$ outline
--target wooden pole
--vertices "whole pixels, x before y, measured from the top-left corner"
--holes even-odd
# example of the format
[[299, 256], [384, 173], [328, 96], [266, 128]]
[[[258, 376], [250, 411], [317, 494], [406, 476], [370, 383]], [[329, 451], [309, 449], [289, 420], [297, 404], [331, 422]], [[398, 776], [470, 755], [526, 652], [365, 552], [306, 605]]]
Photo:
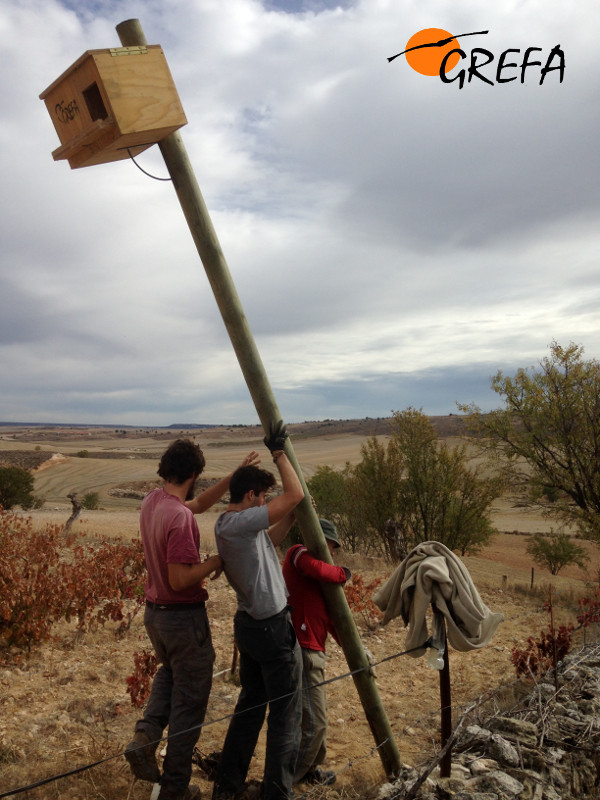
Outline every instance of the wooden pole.
[[[159, 143], [160, 148], [194, 241], [204, 267], [263, 428], [268, 431], [270, 422], [283, 418], [278, 408], [248, 323], [179, 132], [175, 132]], [[328, 608], [334, 621], [347, 662], [352, 671], [361, 670], [354, 675], [354, 681], [369, 724], [371, 728], [386, 775], [391, 778], [397, 775], [402, 765], [396, 743], [373, 677], [369, 671], [369, 663], [341, 586], [326, 584], [324, 593]], [[297, 510], [297, 519], [307, 546], [314, 556], [331, 563], [331, 558], [290, 440], [288, 438], [285, 450], [299, 477], [306, 495]], [[139, 20], [131, 19], [118, 24], [116, 29], [123, 46], [142, 46], [148, 44]]]

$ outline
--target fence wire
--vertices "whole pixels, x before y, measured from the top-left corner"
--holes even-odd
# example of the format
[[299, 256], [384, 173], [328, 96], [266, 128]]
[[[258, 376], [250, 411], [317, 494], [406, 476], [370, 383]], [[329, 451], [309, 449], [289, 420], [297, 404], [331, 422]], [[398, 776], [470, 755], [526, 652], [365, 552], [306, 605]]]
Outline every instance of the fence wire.
[[[0, 799], [14, 796], [36, 789], [54, 782], [86, 772], [107, 763], [124, 757], [125, 750], [117, 753], [34, 782], [0, 793]], [[366, 666], [324, 680], [315, 686], [326, 686], [335, 682], [353, 677], [360, 672], [369, 672], [375, 668], [410, 654], [420, 649], [432, 647], [432, 637], [417, 647], [392, 654]], [[519, 684], [521, 679], [517, 678], [513, 681], [502, 685], [493, 690], [484, 691], [475, 702], [467, 705], [456, 705], [451, 707], [452, 714], [464, 714], [466, 709], [494, 699], [499, 693]], [[203, 723], [171, 736], [167, 735], [151, 743], [158, 745], [166, 743], [177, 736], [196, 730], [200, 731], [207, 727], [229, 721], [236, 714], [232, 713]], [[366, 753], [350, 760], [335, 773], [336, 778], [359, 762], [373, 757], [390, 739], [386, 739], [370, 748]], [[582, 635], [582, 647], [590, 646], [600, 641], [600, 623], [594, 623], [579, 631]], [[411, 723], [414, 728], [426, 724], [429, 730], [433, 716], [438, 716], [440, 711], [431, 711]], [[530, 610], [520, 615], [506, 619], [505, 622], [515, 622], [533, 615], [549, 611], [546, 605], [536, 609]], [[305, 798], [324, 787], [317, 785], [297, 796], [297, 800]], [[214, 677], [230, 672], [230, 668], [216, 673]], [[403, 695], [396, 695], [396, 698], [410, 697], [412, 693], [408, 692]], [[272, 702], [289, 697], [290, 693], [277, 698]], [[269, 704], [267, 702], [256, 705], [253, 709]], [[398, 733], [394, 732], [394, 738], [399, 738]], [[571, 609], [579, 613], [581, 609]]]

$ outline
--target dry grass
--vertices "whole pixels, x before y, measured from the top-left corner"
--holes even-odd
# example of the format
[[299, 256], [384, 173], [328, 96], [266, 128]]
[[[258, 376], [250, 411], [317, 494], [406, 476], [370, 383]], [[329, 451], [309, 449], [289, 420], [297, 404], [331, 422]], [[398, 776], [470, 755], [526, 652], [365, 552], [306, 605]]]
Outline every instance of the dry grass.
[[[132, 786], [127, 765], [120, 754], [129, 739], [139, 712], [131, 706], [124, 679], [133, 671], [133, 653], [149, 646], [139, 614], [126, 634], [118, 639], [112, 626], [77, 636], [71, 625], [58, 625], [56, 639], [39, 647], [16, 668], [7, 658], [0, 668], [0, 793], [92, 762], [109, 759], [97, 767], [18, 795], [39, 800], [148, 799], [151, 786], [138, 783]], [[496, 702], [511, 706], [521, 691], [510, 660], [512, 650], [548, 626], [548, 614], [543, 609], [549, 584], [554, 588], [556, 623], [574, 619], [576, 597], [594, 582], [600, 564], [597, 549], [588, 544], [589, 573], [572, 567], [553, 577], [536, 569], [531, 593], [531, 564], [525, 549], [527, 536], [502, 533], [485, 552], [463, 559], [487, 606], [506, 615], [491, 644], [479, 651], [450, 653], [450, 668], [455, 718], [465, 704], [492, 687], [499, 687]], [[430, 757], [439, 742], [439, 674], [427, 667], [424, 660], [398, 656], [377, 666], [377, 685], [404, 762], [419, 765]], [[384, 780], [381, 764], [351, 678], [344, 677], [328, 686], [330, 728], [327, 766], [340, 773], [335, 787], [317, 792], [323, 798], [365, 798]], [[198, 745], [206, 754], [220, 749], [226, 730], [225, 720], [235, 702], [237, 687], [227, 675], [233, 655], [232, 623], [236, 599], [224, 579], [210, 584], [209, 612], [217, 656], [215, 678], [205, 727]], [[155, 461], [73, 459], [69, 462], [86, 470], [61, 471], [59, 463], [39, 472], [36, 481], [55, 488], [58, 510], [48, 508], [32, 513], [36, 526], [67, 521], [71, 506], [57, 498], [77, 480], [87, 487], [96, 471], [108, 465], [119, 473], [101, 473], [103, 490], [122, 479], [121, 466], [154, 477]], [[76, 525], [93, 536], [138, 536], [137, 502], [126, 508], [110, 503], [104, 511], [84, 512]], [[335, 434], [335, 440], [307, 438], [302, 457], [308, 466], [328, 462], [329, 453], [347, 461], [359, 457], [358, 437]], [[369, 631], [357, 620], [364, 642], [379, 662], [403, 652], [406, 632], [398, 620]], [[227, 474], [250, 448], [237, 428], [233, 440], [207, 451], [210, 475]], [[495, 512], [502, 531], [547, 530], [545, 521], [501, 502]], [[389, 574], [390, 567], [378, 560], [345, 554], [342, 560], [366, 581]], [[344, 676], [348, 668], [339, 646], [329, 643], [327, 677]], [[203, 548], [213, 550], [214, 511], [199, 518]], [[251, 777], [260, 778], [264, 742], [262, 738], [251, 768]], [[194, 779], [208, 796], [212, 787], [195, 767]], [[102, 445], [111, 448], [119, 443], [107, 436]], [[70, 439], [69, 447], [81, 449], [81, 440]], [[165, 441], [152, 442], [161, 453]]]

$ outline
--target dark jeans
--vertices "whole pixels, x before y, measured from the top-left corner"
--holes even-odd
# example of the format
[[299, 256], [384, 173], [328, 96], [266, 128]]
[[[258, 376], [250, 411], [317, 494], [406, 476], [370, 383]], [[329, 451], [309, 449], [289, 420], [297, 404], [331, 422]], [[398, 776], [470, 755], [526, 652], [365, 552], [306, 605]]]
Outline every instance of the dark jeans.
[[199, 726], [203, 723], [212, 683], [212, 675], [215, 656], [205, 607], [186, 610], [165, 610], [146, 607], [144, 621], [147, 632], [157, 656], [162, 662], [154, 678], [151, 693], [143, 718], [136, 723], [136, 731], [144, 731], [153, 742], [162, 738], [164, 729], [168, 725], [168, 743], [161, 784], [182, 792], [188, 786], [191, 775], [193, 750], [200, 734]]
[[233, 795], [243, 788], [259, 734], [265, 718], [267, 701], [269, 708], [263, 788], [263, 800], [279, 800], [293, 798], [292, 782], [301, 733], [301, 685], [302, 665], [300, 649], [287, 611], [265, 620], [255, 620], [245, 613], [237, 611], [234, 620], [234, 633], [240, 656], [240, 679], [242, 687], [226, 737], [213, 797]]

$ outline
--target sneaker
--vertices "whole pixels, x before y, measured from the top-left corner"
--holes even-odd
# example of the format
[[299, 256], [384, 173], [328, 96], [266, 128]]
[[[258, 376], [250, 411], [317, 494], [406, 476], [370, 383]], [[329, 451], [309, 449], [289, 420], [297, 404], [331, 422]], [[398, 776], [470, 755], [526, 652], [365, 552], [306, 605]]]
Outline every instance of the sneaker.
[[194, 785], [189, 785], [183, 792], [171, 790], [166, 786], [162, 786], [157, 800], [201, 800], [201, 791], [199, 787]]
[[301, 781], [302, 782], [312, 784], [317, 784], [325, 786], [329, 786], [336, 782], [336, 775], [334, 771], [321, 769], [320, 767], [316, 767], [305, 774]]
[[142, 731], [136, 731], [133, 740], [126, 746], [125, 753], [125, 757], [135, 778], [153, 783], [157, 783], [160, 779], [160, 772], [155, 755], [158, 744], [158, 742], [153, 743], [149, 736]]

